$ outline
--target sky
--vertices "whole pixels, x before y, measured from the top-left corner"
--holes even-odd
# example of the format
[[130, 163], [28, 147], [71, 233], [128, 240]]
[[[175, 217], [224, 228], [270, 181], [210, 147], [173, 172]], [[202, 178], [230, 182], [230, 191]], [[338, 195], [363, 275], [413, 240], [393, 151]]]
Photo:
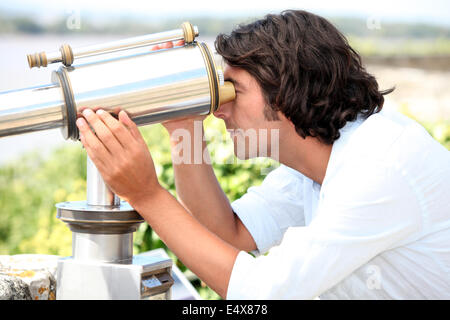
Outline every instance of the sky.
[[356, 17], [368, 19], [373, 18], [383, 21], [408, 22], [420, 22], [450, 26], [450, 0], [373, 0], [369, 1], [351, 0], [330, 1], [326, 0], [272, 0], [246, 1], [242, 0], [206, 1], [166, 0], [162, 1], [148, 0], [123, 0], [119, 1], [107, 0], [15, 0], [0, 3], [0, 9], [24, 12], [38, 18], [44, 19], [64, 15], [77, 10], [82, 14], [89, 15], [100, 19], [120, 15], [135, 16], [139, 18], [173, 17], [202, 15], [213, 16], [248, 16], [263, 15], [270, 12], [279, 12], [285, 9], [303, 9], [328, 17], [335, 16]]

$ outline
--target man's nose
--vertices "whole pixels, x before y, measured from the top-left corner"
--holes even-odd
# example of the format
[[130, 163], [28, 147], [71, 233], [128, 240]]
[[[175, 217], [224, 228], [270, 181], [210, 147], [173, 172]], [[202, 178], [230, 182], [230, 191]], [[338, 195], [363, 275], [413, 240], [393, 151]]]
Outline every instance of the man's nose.
[[219, 106], [217, 110], [213, 112], [214, 116], [216, 117], [224, 120], [228, 118], [229, 117], [231, 102], [229, 102]]

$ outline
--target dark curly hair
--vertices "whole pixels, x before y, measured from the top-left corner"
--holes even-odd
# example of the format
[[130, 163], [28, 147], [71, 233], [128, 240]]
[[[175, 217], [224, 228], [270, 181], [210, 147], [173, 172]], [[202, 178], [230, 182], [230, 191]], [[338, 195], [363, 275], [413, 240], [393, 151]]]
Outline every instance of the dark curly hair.
[[332, 144], [340, 135], [339, 130], [349, 121], [355, 120], [359, 114], [367, 117], [381, 110], [384, 103], [384, 95], [392, 92], [394, 88], [379, 92], [377, 80], [366, 71], [357, 52], [351, 48], [346, 39], [330, 22], [320, 16], [301, 10], [287, 10], [278, 15], [268, 14], [265, 18], [246, 25], [239, 25], [230, 35], [218, 34], [215, 43], [216, 51], [222, 56], [228, 65], [244, 69], [254, 77], [261, 87], [270, 110], [264, 112], [268, 120], [277, 120], [276, 112], [280, 111], [295, 125], [296, 131], [303, 138], [309, 136], [316, 137], [326, 144]]

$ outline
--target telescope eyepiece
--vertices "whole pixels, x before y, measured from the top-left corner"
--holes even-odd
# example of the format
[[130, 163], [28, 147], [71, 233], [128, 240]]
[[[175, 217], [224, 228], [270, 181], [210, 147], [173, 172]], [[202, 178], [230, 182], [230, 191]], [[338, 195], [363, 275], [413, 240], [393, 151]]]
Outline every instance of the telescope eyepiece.
[[47, 67], [47, 60], [46, 53], [44, 52], [39, 52], [41, 53], [27, 54], [27, 58], [28, 62], [30, 68], [37, 67]]

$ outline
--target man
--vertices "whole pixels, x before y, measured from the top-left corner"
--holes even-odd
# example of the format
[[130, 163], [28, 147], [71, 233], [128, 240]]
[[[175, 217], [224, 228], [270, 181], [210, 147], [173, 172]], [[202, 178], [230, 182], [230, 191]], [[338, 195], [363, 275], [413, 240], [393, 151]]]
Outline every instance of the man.
[[[224, 120], [228, 129], [277, 131], [279, 135], [278, 147], [280, 167], [270, 173], [260, 187], [253, 187], [240, 199], [230, 204], [220, 187], [209, 164], [174, 164], [178, 201], [160, 186], [146, 145], [137, 128], [124, 111], [120, 112], [118, 121], [106, 112], [86, 110], [77, 122], [85, 148], [111, 189], [135, 208], [181, 261], [222, 297], [230, 299], [310, 299], [314, 298], [389, 299], [450, 298], [450, 204], [448, 198], [450, 187], [450, 156], [448, 151], [431, 138], [419, 124], [399, 114], [382, 109], [384, 95], [393, 90], [380, 92], [375, 78], [365, 71], [357, 54], [338, 31], [325, 19], [304, 11], [286, 11], [278, 15], [267, 15], [264, 19], [239, 27], [228, 36], [218, 35], [215, 48], [227, 63], [225, 78], [234, 82], [237, 96], [235, 100], [222, 106], [214, 115]], [[179, 128], [193, 131], [195, 118], [164, 123], [169, 133]], [[276, 147], [268, 142], [267, 149], [270, 157]], [[258, 156], [246, 149], [243, 158]], [[96, 135], [89, 128], [88, 123], [94, 128]], [[261, 256], [254, 258], [249, 251]]]

